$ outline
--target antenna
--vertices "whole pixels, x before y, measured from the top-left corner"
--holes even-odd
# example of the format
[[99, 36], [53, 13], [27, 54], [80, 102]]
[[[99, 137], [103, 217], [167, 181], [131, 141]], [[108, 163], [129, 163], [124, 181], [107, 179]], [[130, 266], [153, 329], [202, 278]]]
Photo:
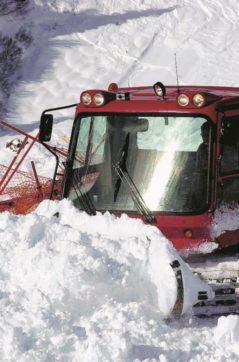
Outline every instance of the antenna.
[[179, 94], [179, 82], [178, 75], [177, 62], [177, 58], [176, 53], [174, 53], [175, 61], [175, 68], [176, 72], [177, 86], [177, 91]]
[[128, 79], [128, 87], [131, 87], [132, 86], [131, 82], [131, 78], [129, 74]]

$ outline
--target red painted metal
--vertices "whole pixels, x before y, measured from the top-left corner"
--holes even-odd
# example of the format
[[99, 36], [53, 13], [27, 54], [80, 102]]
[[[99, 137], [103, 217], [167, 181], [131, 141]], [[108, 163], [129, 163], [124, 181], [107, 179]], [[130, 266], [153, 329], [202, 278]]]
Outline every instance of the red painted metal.
[[[0, 212], [5, 211], [9, 211], [16, 214], [25, 214], [34, 210], [42, 200], [49, 198], [52, 184], [52, 179], [47, 177], [39, 176], [37, 173], [34, 162], [31, 162], [32, 172], [25, 172], [20, 169], [21, 166], [34, 145], [34, 144], [39, 142], [37, 134], [35, 137], [27, 134], [18, 128], [1, 120], [0, 125], [24, 136], [24, 139], [17, 152], [8, 166], [2, 165], [0, 163]], [[64, 162], [66, 158], [67, 151], [63, 149], [58, 149], [51, 147], [58, 155], [61, 161], [59, 166], [64, 170]], [[60, 196], [55, 195], [55, 199]]]
[[[205, 212], [199, 215], [155, 215], [155, 223], [150, 223], [150, 225], [157, 227], [165, 236], [168, 239], [173, 243], [174, 247], [178, 250], [192, 249], [197, 250], [202, 244], [215, 242], [211, 234], [211, 226], [213, 218], [213, 213]], [[143, 220], [142, 216], [138, 214], [128, 213], [128, 217], [137, 218]], [[192, 237], [190, 238], [185, 237], [185, 230], [192, 230]], [[122, 214], [118, 213], [115, 215], [119, 216]], [[218, 243], [220, 247], [224, 245]]]
[[43, 200], [43, 193], [42, 186], [39, 180], [39, 178], [36, 171], [35, 164], [32, 160], [31, 162], [32, 168], [34, 177], [36, 182], [36, 189], [38, 190], [39, 194], [39, 195]]
[[[27, 145], [28, 141], [28, 137], [25, 137], [25, 138], [20, 147], [17, 153], [17, 154], [13, 159], [7, 170], [0, 183], [0, 194], [2, 194], [6, 188], [10, 181], [13, 177], [16, 172], [20, 167], [27, 155], [30, 151], [32, 147], [38, 138], [38, 134], [31, 142], [28, 147], [24, 150], [24, 148]], [[24, 151], [23, 154], [20, 159], [17, 163], [15, 167], [13, 168], [14, 162], [15, 164], [23, 149]]]

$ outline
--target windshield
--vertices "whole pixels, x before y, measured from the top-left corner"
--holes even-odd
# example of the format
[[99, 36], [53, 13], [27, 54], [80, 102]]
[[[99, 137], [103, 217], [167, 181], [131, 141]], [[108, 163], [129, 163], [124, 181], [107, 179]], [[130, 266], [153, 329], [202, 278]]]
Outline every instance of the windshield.
[[124, 174], [129, 177], [144, 203], [151, 212], [170, 213], [187, 213], [200, 212], [206, 208], [208, 201], [208, 193], [210, 141], [211, 128], [209, 123], [204, 117], [192, 116], [126, 115], [95, 115], [83, 117], [78, 121], [72, 146], [72, 171], [68, 177], [68, 190], [67, 195], [78, 207], [82, 208], [81, 195], [88, 195], [96, 210], [103, 211], [116, 211], [137, 212], [135, 199], [132, 195], [132, 187], [124, 181]]

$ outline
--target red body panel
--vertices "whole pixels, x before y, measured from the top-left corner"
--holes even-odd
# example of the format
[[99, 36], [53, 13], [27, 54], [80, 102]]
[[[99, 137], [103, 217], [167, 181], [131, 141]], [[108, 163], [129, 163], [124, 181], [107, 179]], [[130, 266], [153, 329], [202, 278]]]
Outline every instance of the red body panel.
[[[200, 215], [156, 215], [154, 223], [147, 224], [157, 227], [162, 232], [165, 237], [171, 241], [177, 250], [185, 250], [189, 249], [197, 250], [199, 246], [205, 243], [215, 242], [211, 236], [211, 227], [212, 215], [206, 212]], [[129, 217], [143, 219], [141, 215], [137, 214], [128, 213]], [[192, 237], [185, 237], [185, 231], [190, 230], [192, 231]], [[119, 216], [121, 214], [116, 214]]]

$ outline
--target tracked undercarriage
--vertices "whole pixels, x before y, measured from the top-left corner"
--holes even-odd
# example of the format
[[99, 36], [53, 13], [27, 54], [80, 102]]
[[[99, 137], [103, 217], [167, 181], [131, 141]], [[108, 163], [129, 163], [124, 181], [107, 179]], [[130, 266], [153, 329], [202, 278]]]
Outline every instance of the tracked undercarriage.
[[231, 248], [225, 251], [216, 252], [212, 254], [191, 254], [183, 259], [190, 265], [193, 272], [208, 283], [212, 288], [215, 294], [214, 300], [208, 300], [207, 293], [203, 291], [199, 292], [198, 298], [200, 301], [193, 308], [193, 315], [200, 317], [206, 317], [233, 314], [239, 314], [239, 248], [237, 247]]

